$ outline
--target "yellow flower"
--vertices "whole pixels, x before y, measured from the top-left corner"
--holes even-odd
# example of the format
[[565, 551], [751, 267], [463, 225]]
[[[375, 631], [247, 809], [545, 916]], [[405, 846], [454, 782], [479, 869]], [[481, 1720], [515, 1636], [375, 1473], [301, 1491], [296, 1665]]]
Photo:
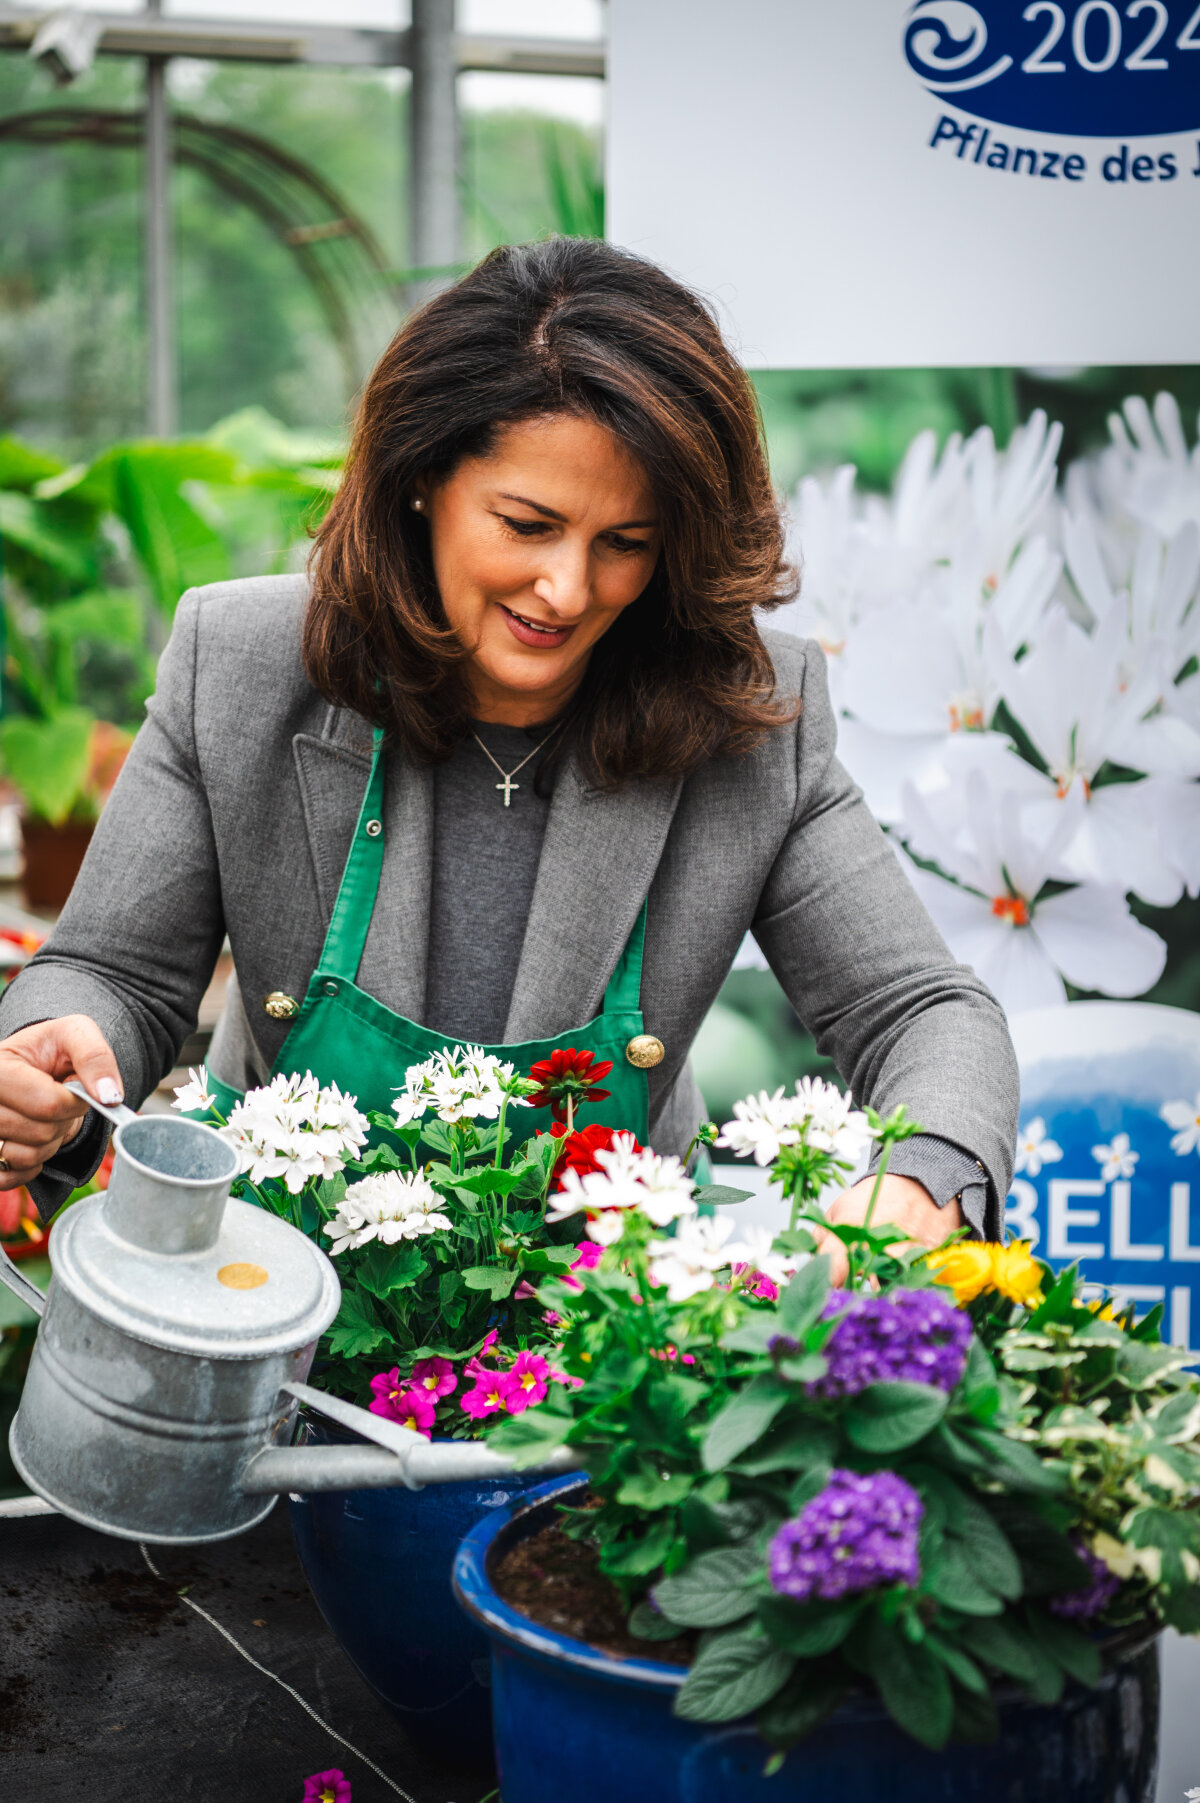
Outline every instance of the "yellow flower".
[[952, 1288], [956, 1304], [960, 1307], [993, 1286], [991, 1247], [977, 1242], [959, 1242], [933, 1252], [927, 1258], [928, 1267], [935, 1272], [937, 1282]]
[[1035, 1306], [1043, 1300], [1041, 1291], [1042, 1271], [1036, 1260], [1032, 1257], [1028, 1242], [1015, 1242], [1008, 1245], [990, 1245], [987, 1249], [991, 1255], [992, 1275], [992, 1287], [1012, 1301], [1027, 1307]]

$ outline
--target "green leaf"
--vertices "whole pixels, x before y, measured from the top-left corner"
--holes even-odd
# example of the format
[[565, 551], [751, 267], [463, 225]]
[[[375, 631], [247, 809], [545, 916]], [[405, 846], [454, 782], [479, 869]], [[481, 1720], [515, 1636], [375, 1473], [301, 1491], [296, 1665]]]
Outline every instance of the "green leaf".
[[947, 1537], [937, 1551], [926, 1560], [922, 1576], [922, 1588], [945, 1606], [973, 1616], [993, 1616], [1002, 1612], [1003, 1602], [982, 1580], [973, 1568], [965, 1547], [962, 1543]]
[[30, 813], [60, 825], [84, 800], [91, 758], [91, 737], [95, 716], [82, 708], [68, 708], [45, 720], [19, 716], [0, 721], [0, 759], [4, 771], [21, 794]]
[[376, 1242], [354, 1257], [353, 1278], [379, 1300], [385, 1301], [398, 1292], [413, 1286], [425, 1275], [429, 1268], [417, 1245], [406, 1242], [392, 1248]]
[[1159, 1603], [1166, 1623], [1183, 1635], [1200, 1635], [1200, 1586], [1194, 1585], [1184, 1588], [1175, 1588], [1160, 1594]]
[[1184, 1443], [1200, 1437], [1200, 1391], [1190, 1386], [1171, 1397], [1153, 1416], [1156, 1436], [1164, 1441]]
[[715, 1207], [732, 1205], [751, 1198], [754, 1192], [724, 1185], [710, 1184], [697, 1187], [693, 1193], [693, 1200], [698, 1204], [706, 1204]]
[[1022, 1592], [1021, 1568], [1017, 1556], [1004, 1533], [984, 1504], [975, 1497], [963, 1492], [956, 1520], [951, 1525], [951, 1533], [962, 1540], [971, 1567], [981, 1582], [998, 1595], [1009, 1600], [1017, 1598]]
[[488, 1293], [495, 1302], [507, 1298], [516, 1284], [518, 1274], [515, 1268], [480, 1265], [466, 1268], [462, 1273], [463, 1282], [469, 1289]]
[[902, 1382], [873, 1384], [855, 1398], [848, 1408], [844, 1420], [845, 1433], [854, 1445], [867, 1452], [888, 1454], [914, 1444], [935, 1428], [945, 1414], [949, 1399], [945, 1392], [930, 1385]]
[[1051, 1653], [1009, 1614], [999, 1617], [966, 1621], [960, 1626], [960, 1638], [974, 1655], [996, 1670], [1017, 1680], [1037, 1702], [1056, 1703], [1062, 1691], [1063, 1671]]
[[743, 1390], [734, 1394], [710, 1422], [703, 1444], [702, 1460], [705, 1471], [720, 1470], [748, 1448], [768, 1428], [792, 1394], [791, 1389], [772, 1374], [764, 1374], [754, 1378]]
[[757, 1625], [717, 1635], [702, 1648], [676, 1698], [673, 1712], [684, 1719], [700, 1721], [733, 1721], [750, 1714], [772, 1698], [784, 1685], [793, 1668], [793, 1659], [770, 1644]]
[[386, 1329], [380, 1325], [369, 1300], [363, 1293], [356, 1290], [345, 1290], [343, 1294], [339, 1310], [328, 1336], [330, 1348], [337, 1355], [350, 1358], [371, 1353], [387, 1343], [390, 1337]]
[[77, 545], [55, 530], [52, 513], [37, 500], [11, 490], [0, 490], [0, 541], [7, 540], [72, 582], [86, 582], [93, 575], [89, 560]]
[[980, 1459], [980, 1471], [1013, 1490], [1047, 1494], [1058, 1494], [1067, 1486], [1067, 1472], [1045, 1465], [1030, 1446], [999, 1432], [970, 1424], [964, 1426], [961, 1436]]
[[1147, 1388], [1168, 1371], [1185, 1367], [1194, 1356], [1184, 1348], [1144, 1344], [1127, 1339], [1117, 1354], [1117, 1371], [1122, 1380], [1132, 1388]]
[[757, 1310], [746, 1318], [738, 1327], [723, 1335], [721, 1343], [724, 1348], [755, 1354], [766, 1355], [771, 1341], [780, 1335], [781, 1329], [778, 1313], [774, 1308]]
[[707, 1629], [727, 1625], [747, 1615], [754, 1607], [755, 1595], [752, 1587], [764, 1572], [763, 1555], [752, 1546], [731, 1546], [702, 1553], [676, 1574], [661, 1581], [654, 1589], [655, 1602], [670, 1618], [682, 1626]]
[[1058, 1664], [1073, 1678], [1084, 1685], [1093, 1686], [1099, 1682], [1103, 1671], [1103, 1662], [1099, 1649], [1091, 1639], [1069, 1622], [1040, 1609], [1031, 1619], [1035, 1624], [1035, 1634]]
[[676, 1638], [680, 1631], [677, 1625], [655, 1608], [647, 1598], [639, 1602], [631, 1612], [628, 1621], [629, 1631], [634, 1637], [651, 1641], [662, 1641]]
[[736, 1460], [736, 1471], [747, 1476], [762, 1476], [777, 1472], [803, 1472], [815, 1467], [826, 1469], [832, 1465], [837, 1442], [836, 1428], [811, 1418], [777, 1425], [751, 1450]]
[[651, 1510], [673, 1507], [683, 1502], [693, 1487], [696, 1480], [689, 1472], [665, 1473], [644, 1466], [625, 1478], [616, 1496], [616, 1501], [629, 1507]]
[[789, 1653], [804, 1658], [826, 1654], [840, 1646], [864, 1607], [862, 1599], [814, 1600], [801, 1604], [780, 1596], [766, 1596], [759, 1600], [757, 1614], [770, 1639]]
[[510, 1457], [517, 1470], [538, 1465], [552, 1452], [564, 1445], [574, 1424], [573, 1416], [562, 1414], [552, 1407], [549, 1398], [543, 1404], [526, 1410], [515, 1416], [505, 1416], [487, 1436], [488, 1445]]
[[1192, 1581], [1184, 1562], [1184, 1553], [1200, 1556], [1200, 1518], [1190, 1511], [1179, 1511], [1161, 1507], [1142, 1507], [1133, 1512], [1126, 1524], [1126, 1537], [1136, 1547], [1158, 1549], [1162, 1555], [1162, 1579], [1167, 1588], [1186, 1588]]
[[623, 1577], [648, 1576], [660, 1567], [676, 1536], [676, 1522], [673, 1514], [665, 1514], [652, 1522], [641, 1538], [610, 1542], [601, 1548], [599, 1563], [602, 1570], [610, 1576]]
[[818, 1665], [805, 1665], [797, 1667], [782, 1690], [761, 1709], [756, 1719], [760, 1733], [775, 1748], [785, 1750], [797, 1743], [840, 1705], [849, 1689], [846, 1681], [835, 1669], [832, 1673]]
[[186, 588], [224, 580], [230, 573], [228, 554], [220, 534], [179, 491], [183, 481], [229, 481], [233, 468], [232, 460], [206, 446], [182, 444], [164, 446], [145, 444], [117, 447], [104, 455], [109, 464], [113, 507], [125, 523], [165, 614], [170, 617]]
[[925, 1643], [936, 1657], [940, 1659], [956, 1682], [967, 1690], [980, 1695], [988, 1694], [989, 1687], [987, 1679], [963, 1648], [954, 1641], [927, 1630]]
[[780, 1329], [791, 1338], [800, 1339], [817, 1320], [829, 1292], [830, 1259], [825, 1254], [811, 1259], [796, 1273], [782, 1292], [779, 1304]]
[[1000, 1729], [998, 1710], [990, 1691], [977, 1694], [954, 1686], [954, 1713], [951, 1734], [955, 1742], [971, 1745], [989, 1745], [998, 1741]]
[[870, 1670], [885, 1704], [896, 1723], [921, 1744], [940, 1751], [948, 1741], [953, 1715], [953, 1697], [946, 1669], [923, 1644], [913, 1644], [878, 1614], [872, 1622], [867, 1648]]
[[454, 1188], [479, 1196], [493, 1194], [505, 1197], [521, 1187], [521, 1175], [513, 1169], [499, 1169], [489, 1166], [473, 1168], [453, 1178]]

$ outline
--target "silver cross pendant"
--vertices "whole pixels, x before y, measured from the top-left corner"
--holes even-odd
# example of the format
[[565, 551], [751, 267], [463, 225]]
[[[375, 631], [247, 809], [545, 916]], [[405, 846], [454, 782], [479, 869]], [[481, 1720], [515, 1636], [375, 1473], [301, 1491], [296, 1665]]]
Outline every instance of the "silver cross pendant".
[[503, 790], [505, 808], [510, 807], [511, 791], [519, 789], [520, 785], [512, 780], [510, 776], [505, 776], [504, 781], [495, 785], [497, 791]]

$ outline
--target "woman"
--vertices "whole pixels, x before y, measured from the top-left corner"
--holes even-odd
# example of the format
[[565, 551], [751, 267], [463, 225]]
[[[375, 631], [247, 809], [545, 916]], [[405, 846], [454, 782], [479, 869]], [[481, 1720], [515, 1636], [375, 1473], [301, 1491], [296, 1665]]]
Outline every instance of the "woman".
[[[141, 1100], [175, 1063], [227, 932], [238, 971], [209, 1058], [225, 1099], [279, 1070], [309, 1069], [385, 1109], [408, 1064], [449, 1040], [478, 1041], [524, 1065], [559, 1044], [614, 1059], [613, 1097], [599, 1116], [681, 1153], [703, 1112], [686, 1053], [750, 927], [797, 1010], [859, 1097], [885, 1112], [903, 1101], [927, 1132], [898, 1151], [876, 1213], [931, 1244], [966, 1218], [994, 1237], [1009, 1179], [1018, 1087], [1002, 1012], [975, 975], [953, 962], [834, 752], [836, 735], [818, 647], [781, 636], [763, 639], [755, 615], [792, 594], [751, 388], [701, 302], [656, 268], [601, 243], [564, 240], [501, 250], [403, 325], [364, 394], [344, 483], [317, 538], [310, 574], [223, 583], [184, 596], [144, 724], [54, 934], [0, 1003], [0, 1184], [29, 1183], [45, 1211], [95, 1167], [104, 1129], [58, 1081], [74, 1070], [97, 1098]], [[838, 1218], [862, 1218], [868, 1187], [860, 1183], [838, 1203]]]

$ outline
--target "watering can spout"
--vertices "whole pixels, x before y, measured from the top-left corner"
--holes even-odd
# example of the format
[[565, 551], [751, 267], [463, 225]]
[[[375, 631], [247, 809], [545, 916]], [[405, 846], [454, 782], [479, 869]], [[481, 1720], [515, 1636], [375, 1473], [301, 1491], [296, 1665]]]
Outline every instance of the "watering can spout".
[[18, 1298], [29, 1306], [40, 1317], [44, 1314], [46, 1303], [43, 1293], [23, 1275], [7, 1253], [0, 1246], [0, 1279]]
[[[301, 1382], [283, 1385], [286, 1392], [373, 1443], [366, 1445], [268, 1447], [255, 1455], [243, 1469], [239, 1485], [244, 1494], [327, 1491], [404, 1486], [415, 1490], [431, 1483], [467, 1481], [506, 1475], [514, 1470], [511, 1460], [477, 1441], [428, 1442], [410, 1430]], [[548, 1457], [540, 1467], [550, 1474], [578, 1468], [579, 1460], [570, 1449], [563, 1448]]]

